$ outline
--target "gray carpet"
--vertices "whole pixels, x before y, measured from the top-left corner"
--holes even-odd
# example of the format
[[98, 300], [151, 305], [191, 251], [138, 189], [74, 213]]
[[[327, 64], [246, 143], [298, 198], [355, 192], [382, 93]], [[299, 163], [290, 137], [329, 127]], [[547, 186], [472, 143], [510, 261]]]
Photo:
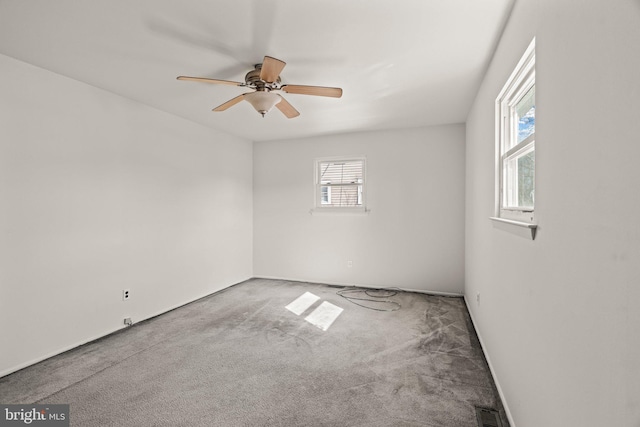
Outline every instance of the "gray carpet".
[[[258, 279], [252, 279], [231, 288], [0, 379], [0, 403], [70, 403], [71, 426], [436, 426], [477, 427], [474, 405], [503, 410], [462, 299], [401, 292], [389, 298], [402, 306], [398, 311], [375, 311], [355, 305], [337, 295], [338, 288], [315, 284]], [[324, 300], [344, 309], [326, 332], [304, 320]], [[299, 317], [284, 308], [307, 290], [321, 299]], [[375, 308], [394, 308], [388, 304], [357, 301]]]

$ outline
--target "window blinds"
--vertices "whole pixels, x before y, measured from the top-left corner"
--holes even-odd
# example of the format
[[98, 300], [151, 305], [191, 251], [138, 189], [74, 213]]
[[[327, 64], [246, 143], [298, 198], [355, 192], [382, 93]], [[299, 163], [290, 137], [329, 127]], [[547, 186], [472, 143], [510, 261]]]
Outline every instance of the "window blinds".
[[362, 205], [362, 196], [364, 160], [353, 160], [351, 161], [321, 161], [318, 165], [318, 171], [319, 175], [318, 180], [323, 197], [322, 206], [343, 207], [356, 207]]

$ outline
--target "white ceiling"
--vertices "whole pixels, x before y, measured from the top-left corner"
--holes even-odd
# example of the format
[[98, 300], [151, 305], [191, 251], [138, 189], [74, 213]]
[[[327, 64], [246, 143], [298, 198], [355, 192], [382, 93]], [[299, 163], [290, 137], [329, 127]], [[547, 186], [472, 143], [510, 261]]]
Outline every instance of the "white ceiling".
[[[500, 33], [514, 0], [109, 0], [0, 0], [0, 53], [4, 54], [222, 131], [256, 141], [294, 138], [314, 135], [464, 122]], [[275, 108], [264, 119], [245, 101], [224, 112], [211, 112], [212, 108], [244, 92], [247, 88], [176, 81], [176, 75], [187, 75], [239, 81], [265, 54], [288, 62], [281, 75], [282, 83], [342, 87], [345, 94], [340, 99], [290, 94], [283, 95], [302, 115], [288, 120]]]

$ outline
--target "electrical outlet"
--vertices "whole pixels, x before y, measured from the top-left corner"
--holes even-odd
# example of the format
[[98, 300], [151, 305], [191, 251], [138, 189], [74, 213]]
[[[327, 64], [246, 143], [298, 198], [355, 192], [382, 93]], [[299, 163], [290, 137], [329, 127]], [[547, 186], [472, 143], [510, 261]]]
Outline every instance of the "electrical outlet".
[[353, 262], [350, 260], [348, 261], [347, 262], [347, 267], [350, 268], [353, 266]]
[[125, 318], [124, 320], [124, 324], [127, 326], [132, 326], [133, 323], [131, 318]]
[[130, 299], [130, 290], [128, 289], [124, 289], [122, 295], [123, 302]]
[[480, 293], [479, 291], [476, 295], [476, 301], [479, 306], [480, 303]]

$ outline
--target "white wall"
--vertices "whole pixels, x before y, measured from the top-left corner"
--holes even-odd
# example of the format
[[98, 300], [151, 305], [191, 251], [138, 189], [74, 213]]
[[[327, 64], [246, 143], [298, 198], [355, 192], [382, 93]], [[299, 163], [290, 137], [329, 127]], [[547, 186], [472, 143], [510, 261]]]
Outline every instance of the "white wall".
[[[226, 135], [84, 84], [0, 55], [0, 232], [0, 375], [123, 327], [124, 316], [138, 321], [251, 277], [252, 271], [252, 143]], [[131, 300], [123, 303], [121, 293], [124, 288], [131, 289]]]
[[[463, 288], [464, 260], [464, 124], [416, 129], [350, 134], [254, 144], [254, 275], [317, 282], [389, 287], [462, 294]], [[309, 214], [314, 202], [314, 160], [321, 157], [366, 155], [366, 186], [368, 215], [351, 215]], [[346, 264], [350, 259], [354, 263], [350, 269]]]
[[[518, 0], [467, 121], [466, 214], [466, 298], [515, 426], [520, 427], [557, 426], [640, 426], [640, 218], [640, 147], [637, 124], [640, 119], [640, 1]], [[537, 41], [536, 80], [536, 216], [540, 227], [535, 242], [498, 228], [487, 218], [494, 213], [494, 105], [496, 96], [534, 35]], [[474, 298], [481, 292], [480, 305]]]

